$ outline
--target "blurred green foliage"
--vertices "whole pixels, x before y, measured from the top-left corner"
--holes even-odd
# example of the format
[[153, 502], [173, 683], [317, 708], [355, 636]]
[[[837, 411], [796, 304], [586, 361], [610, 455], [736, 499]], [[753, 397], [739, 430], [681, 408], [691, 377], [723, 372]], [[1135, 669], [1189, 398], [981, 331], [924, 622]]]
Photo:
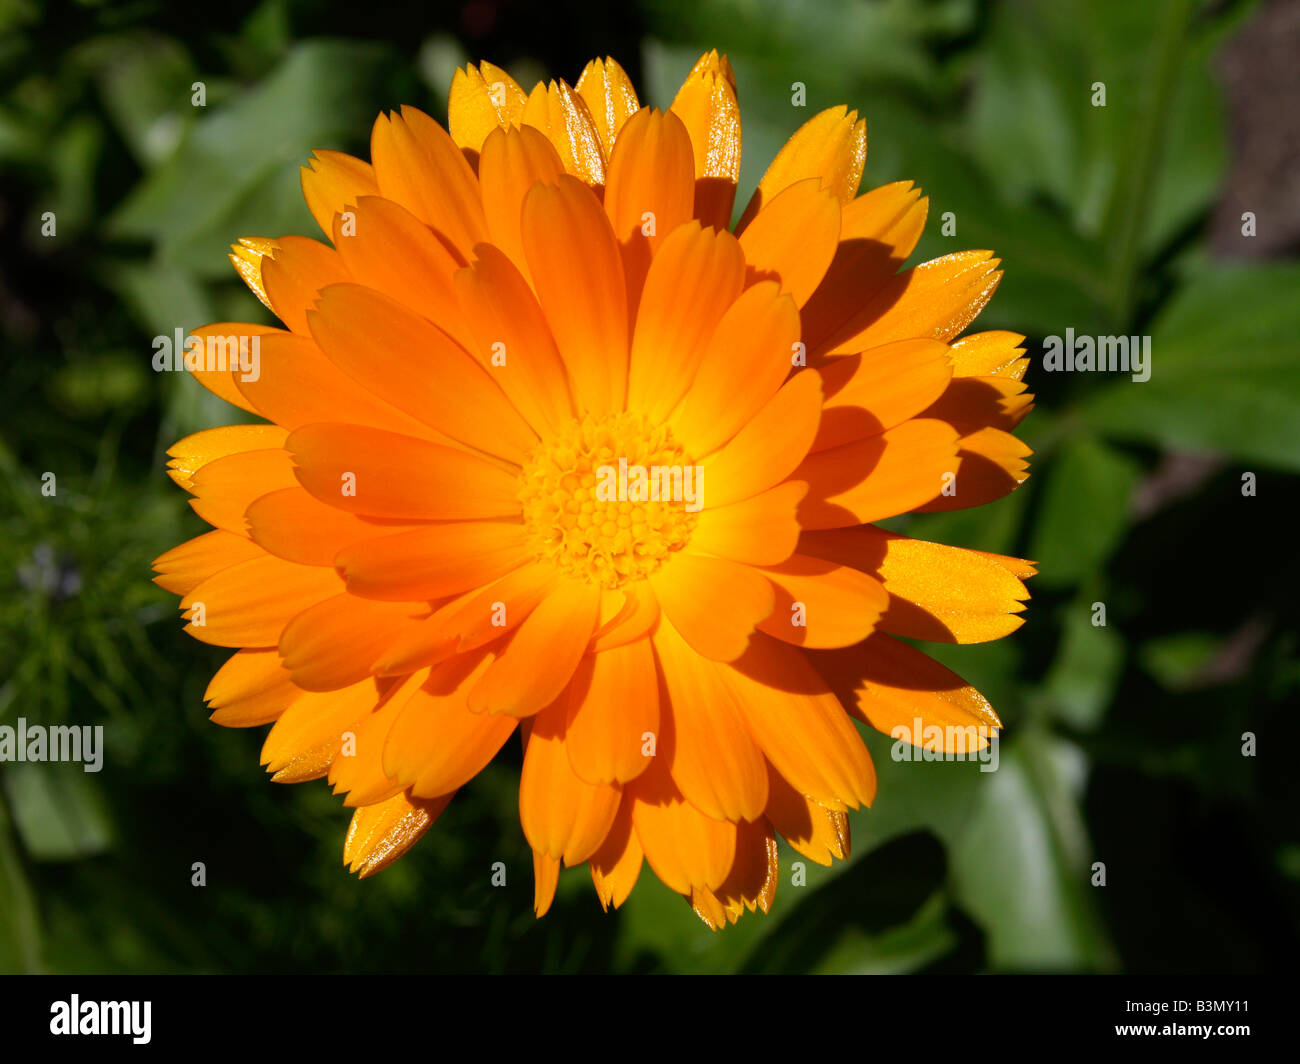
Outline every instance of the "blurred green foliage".
[[[0, 971], [711, 971], [1256, 970], [1283, 967], [1300, 943], [1300, 869], [1295, 775], [1281, 762], [1296, 738], [1297, 561], [1289, 504], [1300, 468], [1300, 262], [1225, 263], [1211, 255], [1203, 232], [1228, 166], [1226, 114], [1212, 59], [1261, 5], [1183, 0], [705, 0], [619, 5], [471, 3], [419, 15], [406, 6], [277, 1], [191, 10], [151, 1], [44, 7], [33, 0], [0, 2], [0, 212], [5, 384], [0, 400], [0, 719], [106, 725], [107, 765], [97, 776], [70, 766], [0, 765]], [[774, 912], [713, 935], [648, 872], [621, 913], [602, 915], [583, 871], [565, 874], [552, 915], [533, 921], [529, 856], [517, 824], [515, 746], [464, 792], [410, 856], [360, 884], [339, 863], [348, 814], [321, 784], [270, 786], [256, 766], [260, 735], [210, 726], [200, 696], [222, 653], [181, 636], [172, 599], [147, 582], [152, 557], [203, 528], [162, 472], [162, 451], [181, 435], [232, 420], [231, 411], [188, 379], [149, 373], [150, 337], [214, 320], [266, 320], [225, 263], [226, 245], [243, 234], [315, 233], [298, 188], [298, 167], [315, 147], [364, 151], [377, 111], [410, 102], [443, 117], [451, 71], [467, 58], [492, 58], [521, 76], [576, 76], [586, 58], [611, 53], [629, 68], [648, 102], [665, 107], [697, 55], [712, 46], [728, 52], [737, 71], [745, 125], [741, 205], [773, 153], [810, 113], [844, 101], [868, 117], [867, 186], [912, 178], [931, 196], [930, 223], [914, 261], [968, 248], [995, 248], [1008, 272], [978, 326], [1026, 332], [1031, 355], [1052, 334], [1152, 335], [1155, 368], [1150, 382], [1029, 370], [1040, 403], [1020, 432], [1036, 450], [1031, 481], [993, 507], [896, 521], [910, 535], [1032, 557], [1041, 564], [1025, 629], [978, 647], [926, 647], [988, 694], [1008, 726], [997, 773], [958, 764], [893, 762], [887, 738], [868, 736], [882, 780], [876, 808], [855, 815], [853, 859], [792, 888], [787, 849]], [[506, 889], [489, 886], [495, 860], [511, 869]], [[193, 861], [206, 863], [208, 886], [190, 887]], [[1242, 733], [1258, 735], [1258, 757], [1242, 757]], [[790, 106], [794, 83], [806, 85], [807, 111]], [[42, 473], [56, 473], [57, 496], [41, 496]], [[1096, 861], [1106, 863], [1107, 886], [1091, 885]]]

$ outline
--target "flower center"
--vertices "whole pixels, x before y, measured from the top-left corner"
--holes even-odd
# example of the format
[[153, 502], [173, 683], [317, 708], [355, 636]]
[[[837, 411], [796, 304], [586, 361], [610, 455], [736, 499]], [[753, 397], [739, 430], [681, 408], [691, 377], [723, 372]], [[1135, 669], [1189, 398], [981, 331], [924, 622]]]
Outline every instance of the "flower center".
[[596, 418], [590, 416], [569, 423], [554, 438], [540, 442], [524, 463], [518, 497], [537, 557], [551, 558], [566, 573], [611, 589], [649, 575], [688, 541], [702, 503], [702, 471], [690, 462], [665, 425], [653, 425], [640, 414], [622, 413]]

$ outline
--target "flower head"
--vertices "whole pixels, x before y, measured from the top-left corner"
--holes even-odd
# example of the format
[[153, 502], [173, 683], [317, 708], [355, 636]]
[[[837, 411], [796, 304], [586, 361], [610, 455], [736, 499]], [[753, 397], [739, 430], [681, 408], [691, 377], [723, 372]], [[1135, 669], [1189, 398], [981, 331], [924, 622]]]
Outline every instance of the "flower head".
[[[1000, 724], [987, 702], [964, 681], [895, 636], [959, 643], [995, 639], [1019, 627], [1028, 562], [911, 539], [871, 524], [902, 513], [970, 507], [1001, 496], [1024, 480], [1027, 449], [1008, 432], [1029, 409], [1019, 335], [992, 331], [957, 339], [992, 295], [1001, 273], [989, 251], [961, 252], [898, 273], [919, 238], [928, 203], [908, 181], [857, 194], [866, 155], [865, 122], [841, 106], [809, 119], [773, 160], [733, 233], [730, 229], [742, 142], [735, 81], [727, 60], [711, 52], [696, 64], [667, 112], [645, 109], [616, 61], [592, 61], [577, 82], [522, 87], [488, 62], [456, 73], [447, 131], [417, 109], [378, 117], [369, 162], [322, 150], [303, 171], [304, 197], [329, 240], [242, 238], [231, 261], [285, 328], [223, 323], [196, 331], [206, 354], [190, 367], [209, 390], [264, 420], [199, 432], [172, 447], [171, 474], [214, 530], [158, 558], [159, 584], [179, 594], [194, 637], [236, 650], [206, 692], [220, 725], [271, 724], [262, 760], [278, 782], [326, 778], [355, 811], [344, 859], [364, 876], [400, 857], [518, 729], [525, 745], [519, 795], [521, 825], [533, 852], [538, 914], [549, 908], [561, 866], [588, 863], [601, 904], [620, 906], [646, 864], [714, 927], [772, 903], [779, 834], [804, 858], [827, 864], [849, 852], [847, 812], [874, 800], [876, 774], [853, 719], [958, 753], [984, 746]], [[213, 359], [237, 348], [257, 359]]]

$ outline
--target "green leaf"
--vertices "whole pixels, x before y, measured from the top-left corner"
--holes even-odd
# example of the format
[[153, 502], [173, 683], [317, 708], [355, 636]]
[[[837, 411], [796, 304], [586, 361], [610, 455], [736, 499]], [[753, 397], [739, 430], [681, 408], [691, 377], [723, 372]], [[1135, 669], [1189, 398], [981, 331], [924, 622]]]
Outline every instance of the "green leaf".
[[981, 772], [978, 763], [936, 760], [912, 745], [866, 729], [864, 738], [875, 765], [878, 779], [877, 797], [871, 808], [851, 815], [853, 862], [888, 842], [910, 832], [930, 831], [950, 847], [958, 841], [967, 828], [979, 789], [987, 783], [989, 774]]
[[1089, 81], [1076, 23], [1072, 31], [1064, 24], [1070, 20], [1057, 12], [1073, 4], [1046, 5], [1014, 0], [996, 6], [982, 49], [976, 53], [972, 108], [969, 129], [976, 154], [990, 174], [994, 174], [1006, 198], [1023, 200], [1035, 193], [1047, 193], [1060, 203], [1074, 207], [1084, 200], [1089, 178], [1084, 162], [1090, 137]]
[[968, 828], [950, 849], [954, 899], [986, 929], [990, 965], [999, 970], [1108, 970], [1116, 967], [1115, 955], [1096, 912], [1090, 881], [1091, 852], [1078, 803], [1084, 782], [1085, 762], [1077, 747], [1037, 732], [1025, 732], [1013, 743], [1001, 743], [1000, 764], [975, 795]]
[[190, 105], [191, 86], [199, 75], [183, 45], [158, 33], [142, 32], [102, 37], [89, 42], [75, 54], [92, 69], [109, 116], [138, 163], [147, 169], [163, 161], [174, 151], [188, 126], [196, 119], [196, 109]]
[[260, 59], [267, 60], [279, 57], [290, 45], [292, 34], [286, 0], [264, 0], [244, 22], [238, 44], [241, 50], [252, 53]]
[[22, 864], [12, 837], [4, 800], [0, 795], [0, 974], [35, 973], [41, 970], [41, 937], [34, 897], [23, 870]]
[[828, 951], [815, 966], [809, 969], [809, 974], [890, 974], [916, 971], [944, 956], [956, 946], [958, 939], [951, 925], [951, 909], [945, 894], [936, 893], [918, 909], [909, 920], [872, 936], [852, 926], [844, 928], [837, 937], [828, 941]]
[[759, 94], [766, 94], [789, 110], [793, 83], [807, 86], [807, 109], [791, 111], [795, 124], [825, 108], [845, 101], [836, 95], [858, 83], [902, 82], [921, 92], [932, 91], [941, 74], [927, 43], [929, 38], [947, 38], [967, 30], [973, 20], [973, 5], [967, 0], [935, 0], [922, 6], [907, 0], [886, 0], [869, 4], [848, 0], [722, 0], [685, 6], [660, 0], [649, 0], [643, 7], [652, 35], [677, 44], [681, 55], [666, 79], [650, 78], [660, 106], [668, 105], [687, 70], [708, 47], [755, 64], [754, 77], [737, 81], [743, 109]]
[[[818, 915], [821, 905], [802, 906], [757, 947], [748, 967], [803, 963], [827, 970], [846, 970], [854, 953], [864, 967], [883, 963], [887, 943], [919, 939], [917, 952], [902, 951], [902, 971], [931, 962], [952, 944], [950, 919], [930, 911], [933, 899], [911, 913], [904, 899], [918, 906], [936, 887], [924, 870], [898, 858], [897, 840], [918, 838], [917, 832], [929, 832], [941, 841], [948, 855], [945, 895], [973, 917], [986, 933], [990, 965], [1000, 969], [1108, 970], [1115, 965], [1114, 951], [1099, 921], [1089, 885], [1091, 853], [1079, 806], [1087, 764], [1077, 747], [1028, 727], [989, 749], [980, 763], [925, 759], [910, 747], [900, 747], [882, 734], [866, 734], [881, 785], [873, 808], [851, 815], [854, 853], [849, 862], [825, 871], [827, 884], [808, 899], [839, 898], [830, 915]], [[873, 929], [861, 869], [879, 852], [882, 867], [864, 881], [897, 880], [877, 902], [887, 907], [889, 918]], [[816, 922], [811, 937], [823, 940], [819, 949], [795, 931], [801, 922]], [[777, 908], [790, 897], [787, 874], [778, 892]], [[842, 944], [829, 945], [841, 932], [848, 936]], [[906, 752], [913, 760], [896, 759], [895, 752]]]
[[1077, 411], [1095, 431], [1123, 439], [1152, 443], [1173, 449], [1223, 452], [1240, 459], [1289, 470], [1300, 469], [1300, 366], [1295, 357], [1295, 338], [1300, 331], [1300, 304], [1294, 296], [1300, 287], [1300, 265], [1288, 263], [1219, 268], [1190, 280], [1153, 326], [1151, 345], [1151, 379], [1145, 383], [1117, 382], [1086, 399]]
[[47, 207], [56, 213], [59, 237], [66, 237], [78, 232], [90, 223], [93, 216], [95, 175], [103, 143], [103, 128], [98, 122], [87, 116], [79, 116], [61, 128], [47, 148], [54, 183], [53, 196]]
[[1042, 490], [1041, 508], [1033, 533], [1029, 554], [1039, 565], [1038, 585], [1059, 586], [1081, 580], [1101, 567], [1123, 537], [1129, 514], [1129, 501], [1138, 478], [1138, 465], [1126, 456], [1106, 443], [1079, 435], [1063, 442]]
[[1124, 644], [1120, 636], [1109, 626], [1093, 626], [1091, 603], [1079, 600], [1067, 607], [1059, 650], [1044, 681], [1043, 689], [1055, 714], [1078, 731], [1090, 731], [1099, 724], [1113, 696], [1123, 663]]
[[[1045, 193], [1070, 210], [1080, 231], [1096, 232], [1109, 211], [1112, 229], [1146, 202], [1151, 210], [1137, 219], [1144, 248], [1155, 249], [1191, 215], [1211, 202], [1225, 162], [1223, 106], [1209, 59], [1240, 20], [1234, 13], [1202, 19], [1189, 32], [1180, 20], [1192, 5], [1184, 0], [1155, 0], [1141, 5], [1122, 0], [1008, 0], [998, 5], [977, 60], [971, 129], [980, 159], [1015, 199]], [[1105, 86], [1105, 105], [1094, 105], [1095, 84]], [[1144, 168], [1150, 172], [1150, 197], [1140, 179]]]
[[[333, 41], [309, 41], [296, 45], [263, 81], [201, 118], [173, 157], [144, 180], [107, 224], [111, 236], [155, 241], [161, 261], [187, 268], [201, 277], [225, 277], [229, 274], [228, 245], [241, 234], [278, 236], [288, 232], [311, 232], [315, 226], [299, 192], [299, 168], [315, 149], [350, 145], [374, 120], [372, 101], [391, 59], [387, 48], [377, 44]], [[188, 97], [177, 106], [190, 108]]]
[[126, 409], [140, 404], [145, 398], [151, 383], [148, 370], [141, 359], [124, 351], [104, 351], [97, 359], [70, 363], [55, 371], [50, 382], [50, 392], [61, 408], [79, 419], [116, 409]]
[[[1067, 210], [1075, 230], [1098, 240], [1111, 327], [1126, 328], [1138, 293], [1141, 259], [1157, 251], [1213, 201], [1226, 161], [1224, 108], [1210, 60], [1239, 19], [1236, 13], [1203, 18], [1188, 26], [1192, 4], [1184, 0], [1160, 0], [1136, 5], [1127, 0], [1062, 0], [1050, 4], [1026, 0], [1009, 0], [997, 6], [983, 48], [978, 54], [971, 130], [976, 153], [1012, 203], [1044, 195]], [[1092, 331], [1071, 319], [1078, 331]]]
[[766, 919], [780, 922], [760, 941], [741, 969], [746, 973], [777, 973], [800, 972], [846, 974], [914, 971], [946, 954], [957, 944], [950, 909], [941, 887], [946, 873], [941, 845], [930, 835], [914, 834], [858, 860], [817, 888], [790, 886], [790, 873], [785, 873], [777, 895], [784, 895], [782, 908]]
[[1166, 690], [1179, 690], [1193, 680], [1209, 662], [1221, 644], [1222, 637], [1202, 632], [1184, 632], [1171, 634], [1146, 641], [1138, 651], [1138, 657], [1146, 671], [1157, 679]]
[[[171, 268], [155, 261], [141, 263], [111, 260], [101, 264], [100, 272], [106, 285], [116, 290], [124, 299], [140, 323], [157, 335], [172, 337], [176, 328], [194, 329], [213, 320], [213, 306], [204, 286], [187, 270]], [[152, 359], [153, 350], [151, 346], [147, 353]]]
[[111, 832], [103, 798], [80, 763], [16, 763], [9, 766], [4, 780], [16, 827], [27, 851], [34, 860], [70, 860], [103, 852], [110, 844]]

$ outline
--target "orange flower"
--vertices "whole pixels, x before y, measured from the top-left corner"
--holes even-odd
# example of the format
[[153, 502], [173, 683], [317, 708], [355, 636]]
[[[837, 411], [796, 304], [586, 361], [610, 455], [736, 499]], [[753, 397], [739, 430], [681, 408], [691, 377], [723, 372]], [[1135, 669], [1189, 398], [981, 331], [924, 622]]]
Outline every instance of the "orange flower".
[[1027, 449], [1008, 432], [1028, 410], [1020, 336], [996, 331], [956, 339], [990, 298], [1001, 274], [989, 251], [961, 252], [897, 273], [920, 237], [928, 203], [908, 181], [857, 194], [866, 154], [865, 122], [837, 106], [799, 128], [768, 169], [734, 233], [729, 231], [742, 143], [731, 66], [714, 52], [700, 59], [666, 113], [644, 108], [616, 62], [591, 62], [576, 85], [540, 84], [528, 94], [491, 63], [458, 72], [451, 88], [449, 131], [411, 107], [376, 120], [369, 162], [322, 150], [303, 171], [304, 197], [333, 246], [296, 236], [241, 239], [231, 261], [286, 329], [224, 323], [197, 330], [210, 354], [241, 338], [257, 363], [208, 361], [192, 370], [217, 395], [266, 421], [199, 432], [172, 448], [171, 474], [214, 530], [158, 558], [158, 584], [181, 595], [193, 637], [236, 650], [206, 691], [215, 722], [237, 728], [272, 723], [262, 760], [277, 782], [325, 777], [355, 810], [344, 859], [364, 876], [400, 857], [519, 728], [525, 747], [518, 805], [534, 861], [537, 914], [550, 907], [561, 865], [588, 864], [602, 906], [622, 904], [645, 863], [714, 927], [772, 903], [779, 833], [803, 857], [826, 864], [848, 853], [847, 811], [873, 802], [875, 770], [851, 717], [881, 729], [946, 726], [945, 750], [982, 747], [1000, 722], [978, 691], [895, 636], [966, 643], [998, 638], [1019, 627], [1029, 563], [911, 539], [870, 524], [901, 513], [978, 506], [1023, 482]]

